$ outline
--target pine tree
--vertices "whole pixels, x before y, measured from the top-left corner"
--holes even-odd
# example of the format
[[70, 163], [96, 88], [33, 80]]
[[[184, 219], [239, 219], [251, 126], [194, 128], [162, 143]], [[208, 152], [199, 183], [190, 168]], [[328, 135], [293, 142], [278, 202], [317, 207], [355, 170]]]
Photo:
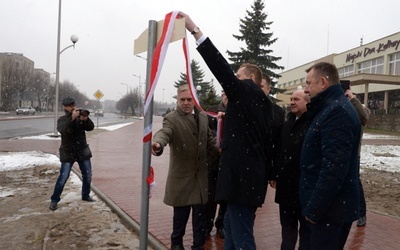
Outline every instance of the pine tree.
[[[215, 90], [213, 84], [213, 80], [207, 82], [203, 80], [204, 76], [204, 72], [200, 67], [198, 62], [194, 60], [192, 60], [190, 66], [191, 66], [193, 82], [194, 86], [198, 89], [197, 91], [197, 95], [201, 104], [203, 108], [213, 105], [219, 101], [216, 98]], [[179, 88], [181, 85], [188, 84], [186, 72], [184, 73], [180, 72], [180, 79], [174, 83], [174, 87]]]
[[246, 45], [246, 49], [241, 47], [239, 52], [226, 51], [229, 57], [229, 60], [233, 62], [231, 65], [235, 73], [242, 63], [250, 63], [255, 64], [260, 67], [263, 72], [271, 77], [272, 81], [271, 86], [272, 84], [271, 95], [277, 92], [284, 92], [273, 87], [277, 84], [275, 80], [281, 76], [273, 72], [273, 70], [281, 70], [285, 68], [282, 66], [278, 66], [275, 62], [281, 60], [281, 57], [276, 57], [271, 55], [273, 51], [269, 47], [278, 40], [276, 38], [272, 38], [273, 34], [270, 30], [270, 25], [274, 22], [270, 21], [267, 21], [267, 15], [264, 11], [264, 0], [255, 0], [251, 7], [252, 11], [246, 10], [247, 15], [244, 19], [240, 19], [240, 27], [239, 32], [243, 35], [233, 35], [233, 37], [240, 41], [244, 41]]

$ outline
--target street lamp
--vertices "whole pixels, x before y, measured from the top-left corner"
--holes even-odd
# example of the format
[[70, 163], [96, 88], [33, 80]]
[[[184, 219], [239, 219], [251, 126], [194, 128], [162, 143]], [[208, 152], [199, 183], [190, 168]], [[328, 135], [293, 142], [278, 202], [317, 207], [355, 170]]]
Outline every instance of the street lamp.
[[136, 57], [140, 58], [147, 61], [147, 58], [143, 57], [139, 55], [136, 55]]
[[[141, 98], [142, 100], [141, 95], [141, 75], [138, 75], [132, 74], [132, 76], [137, 77], [139, 80], [139, 106], [138, 108], [140, 113], [141, 111], [141, 102], [142, 102]], [[147, 60], [144, 58], [140, 57], [140, 58]], [[139, 56], [137, 54], [138, 58]]]
[[199, 97], [199, 102], [201, 102], [201, 92], [202, 88], [201, 85], [197, 85], [196, 87], [197, 93], [198, 99]]
[[139, 96], [141, 93], [141, 75], [138, 75], [132, 74], [133, 76], [138, 78], [139, 80]]
[[124, 83], [120, 83], [123, 85], [126, 85], [126, 90], [127, 88], [126, 93], [128, 96], [128, 84]]
[[74, 35], [71, 36], [70, 39], [73, 44], [66, 47], [62, 50], [60, 52], [60, 47], [61, 27], [61, 9], [62, 3], [61, 5], [62, 0], [59, 0], [58, 24], [57, 48], [56, 70], [56, 79], [55, 86], [56, 84], [55, 101], [55, 105], [54, 126], [54, 136], [57, 137], [58, 135], [57, 129], [58, 109], [59, 86], [59, 81], [60, 61], [60, 57], [61, 53], [65, 51], [67, 49], [73, 47], [74, 49], [75, 45], [75, 44], [78, 40], [78, 36]]

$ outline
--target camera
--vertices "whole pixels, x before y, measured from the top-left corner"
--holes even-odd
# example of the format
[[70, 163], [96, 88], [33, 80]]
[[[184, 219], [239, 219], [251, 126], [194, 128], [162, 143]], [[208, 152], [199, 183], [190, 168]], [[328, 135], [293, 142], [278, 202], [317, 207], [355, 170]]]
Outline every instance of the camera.
[[81, 116], [88, 117], [90, 113], [88, 110], [81, 109], [77, 109], [78, 112], [79, 110], [79, 116]]
[[350, 90], [350, 80], [340, 80], [340, 83], [343, 90], [345, 93], [349, 88]]

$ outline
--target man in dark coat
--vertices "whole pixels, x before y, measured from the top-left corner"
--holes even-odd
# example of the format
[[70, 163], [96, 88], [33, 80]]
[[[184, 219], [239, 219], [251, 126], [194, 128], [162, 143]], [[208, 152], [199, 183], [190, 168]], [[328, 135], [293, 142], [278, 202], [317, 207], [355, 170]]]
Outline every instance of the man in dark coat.
[[306, 84], [305, 92], [311, 96], [311, 101], [307, 106], [307, 115], [310, 120], [310, 126], [304, 139], [301, 156], [300, 201], [303, 215], [307, 221], [306, 225], [310, 232], [310, 236], [307, 239], [311, 249], [343, 249], [345, 244], [353, 221], [358, 220], [358, 210], [359, 190], [358, 186], [359, 162], [359, 149], [361, 130], [361, 124], [355, 109], [346, 97], [339, 83], [338, 69], [332, 63], [320, 62], [307, 69]]
[[284, 109], [279, 106], [275, 103], [274, 104], [273, 99], [270, 95], [271, 87], [271, 79], [268, 75], [264, 74], [263, 73], [261, 84], [261, 88], [268, 98], [271, 100], [273, 112], [272, 131], [272, 168], [275, 168], [275, 163], [280, 156], [278, 155], [278, 151], [280, 140], [279, 141], [280, 136], [280, 132], [283, 124], [285, 120], [285, 113]]
[[[208, 170], [208, 201], [206, 207], [206, 231], [208, 236], [211, 232], [215, 224], [216, 230], [217, 228], [216, 234], [218, 237], [225, 238], [223, 221], [226, 210], [226, 206], [225, 202], [219, 202], [219, 207], [216, 219], [215, 217], [217, 210], [217, 202], [215, 201], [216, 185], [218, 176], [219, 154], [214, 157], [210, 155], [207, 160]], [[209, 126], [214, 135], [217, 139], [218, 125], [218, 120], [223, 119], [228, 101], [226, 94], [222, 90], [221, 97], [221, 102], [217, 105], [209, 107], [207, 111], [217, 113], [216, 117], [209, 116]]]
[[225, 232], [224, 249], [256, 249], [253, 231], [254, 221], [256, 209], [264, 203], [268, 182], [267, 171], [270, 167], [271, 144], [270, 139], [272, 116], [272, 104], [260, 88], [262, 75], [261, 70], [254, 64], [244, 64], [240, 67], [235, 75], [229, 64], [208, 38], [201, 32], [188, 15], [180, 12], [179, 16], [185, 19], [186, 27], [194, 36], [198, 45], [197, 49], [222, 87], [229, 100], [225, 114], [221, 146], [222, 151], [219, 168], [216, 195], [216, 201], [226, 201], [227, 209], [224, 220]]
[[176, 250], [184, 250], [183, 237], [185, 233], [187, 222], [192, 209], [193, 242], [192, 249], [200, 250], [204, 248], [206, 234], [205, 229], [205, 205], [208, 199], [207, 174], [208, 173], [206, 164], [207, 154], [218, 154], [215, 141], [208, 126], [208, 119], [206, 113], [194, 107], [194, 102], [189, 90], [188, 85], [183, 85], [178, 88], [177, 97], [178, 106], [176, 110], [172, 111], [165, 116], [163, 120], [163, 127], [154, 135], [152, 145], [152, 154], [156, 156], [161, 155], [165, 146], [169, 143], [170, 149], [169, 166], [164, 199], [164, 203], [173, 207], [174, 211], [173, 220], [173, 231], [171, 235], [171, 249]]
[[59, 150], [61, 165], [60, 173], [55, 186], [53, 194], [51, 197], [50, 210], [57, 210], [57, 204], [60, 200], [61, 195], [66, 182], [68, 179], [74, 162], [78, 163], [82, 176], [82, 200], [91, 202], [94, 201], [90, 196], [90, 192], [92, 173], [91, 163], [90, 159], [92, 156], [89, 146], [86, 140], [86, 131], [90, 131], [94, 129], [94, 124], [89, 117], [89, 111], [80, 110], [75, 107], [75, 99], [68, 97], [62, 100], [65, 112], [65, 115], [60, 117], [57, 122], [57, 129], [61, 136], [61, 145]]
[[294, 250], [295, 248], [299, 232], [300, 234], [299, 249], [308, 249], [304, 244], [304, 231], [306, 230], [304, 226], [305, 221], [301, 214], [301, 209], [299, 195], [300, 171], [300, 158], [304, 137], [308, 128], [308, 122], [306, 117], [307, 105], [310, 100], [309, 96], [302, 90], [297, 90], [291, 95], [290, 102], [290, 107], [291, 111], [288, 115], [286, 122], [283, 125], [279, 139], [280, 144], [278, 152], [278, 157], [274, 165], [272, 179], [270, 183], [271, 187], [276, 188], [275, 198], [275, 202], [279, 204], [279, 213], [280, 217], [282, 241], [281, 246], [281, 250]]

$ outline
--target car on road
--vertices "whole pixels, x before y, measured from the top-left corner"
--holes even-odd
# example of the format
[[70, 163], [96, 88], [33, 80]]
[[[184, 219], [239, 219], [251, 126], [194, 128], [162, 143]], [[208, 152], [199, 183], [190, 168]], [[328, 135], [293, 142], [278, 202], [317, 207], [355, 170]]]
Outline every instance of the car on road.
[[18, 115], [22, 114], [23, 115], [35, 115], [36, 111], [33, 107], [29, 106], [23, 106], [17, 109], [16, 110], [16, 114]]
[[103, 110], [99, 109], [97, 110], [96, 110], [94, 114], [95, 116], [104, 117], [104, 113]]

